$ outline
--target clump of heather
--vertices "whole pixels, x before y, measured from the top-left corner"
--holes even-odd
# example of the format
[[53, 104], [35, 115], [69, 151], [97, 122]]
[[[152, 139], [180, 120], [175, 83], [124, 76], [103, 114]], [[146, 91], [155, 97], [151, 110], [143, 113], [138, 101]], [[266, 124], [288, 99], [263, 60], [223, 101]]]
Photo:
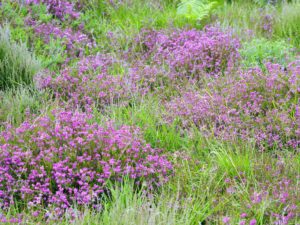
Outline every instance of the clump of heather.
[[43, 71], [40, 75], [36, 77], [37, 84], [40, 88], [52, 90], [56, 98], [70, 104], [68, 105], [74, 108], [78, 107], [87, 109], [93, 105], [101, 109], [108, 105], [115, 104], [126, 104], [133, 98], [137, 99], [147, 94], [156, 93], [165, 90], [165, 85], [172, 85], [168, 76], [169, 72], [160, 67], [144, 64], [144, 61], [138, 61], [130, 65], [112, 56], [103, 54], [92, 56], [84, 57], [74, 65], [66, 66], [56, 75], [48, 71]]
[[298, 149], [300, 142], [300, 128], [299, 79], [300, 69], [299, 60], [290, 64], [287, 68], [282, 68], [279, 64], [265, 64], [266, 70], [255, 68], [215, 80], [207, 84], [207, 89], [198, 91], [183, 92], [182, 96], [174, 98], [167, 106], [169, 109], [169, 113], [168, 117], [172, 120], [179, 117], [184, 127], [194, 124], [205, 134], [216, 136], [223, 139], [230, 140], [236, 140], [238, 139], [254, 141], [262, 150], [268, 147], [278, 147], [276, 148], [290, 147], [294, 149]]
[[165, 87], [169, 84], [170, 86], [170, 80], [168, 76], [169, 72], [165, 69], [161, 67], [158, 67], [154, 65], [149, 65], [144, 61], [142, 60], [135, 63], [128, 68], [128, 72], [124, 75], [123, 80], [124, 86], [122, 87], [127, 87], [128, 92], [130, 92], [132, 96], [143, 96], [150, 93], [156, 93], [162, 90], [165, 91]]
[[224, 32], [217, 27], [207, 27], [201, 31], [195, 29], [189, 30], [177, 30], [170, 34], [166, 34], [158, 31], [143, 31], [137, 41], [140, 42], [140, 47], [146, 58], [149, 58], [159, 65], [167, 65], [173, 72], [169, 74], [179, 77], [194, 77], [198, 79], [206, 75], [216, 76], [233, 70], [239, 58], [238, 49], [240, 45], [238, 40], [228, 31]]
[[[291, 165], [286, 161], [289, 160], [294, 161], [293, 157], [289, 156], [286, 159], [280, 158], [272, 163], [268, 162], [264, 162], [263, 164], [257, 164], [254, 170], [256, 179], [255, 185], [253, 185], [253, 181], [245, 176], [242, 172], [238, 177], [226, 178], [227, 195], [239, 199], [240, 221], [240, 224], [250, 224], [260, 213], [263, 208], [263, 217], [264, 223], [269, 224], [281, 225], [290, 224], [295, 224], [300, 215], [299, 202], [298, 200], [300, 196], [299, 181], [298, 182], [299, 172], [294, 168], [290, 168]], [[240, 195], [245, 195], [245, 193], [240, 191], [240, 186], [249, 188], [247, 192], [249, 196], [246, 198], [240, 198]]]
[[49, 43], [51, 38], [57, 39], [62, 41], [63, 46], [65, 46], [66, 52], [69, 58], [83, 57], [86, 48], [91, 49], [93, 45], [93, 41], [85, 34], [81, 31], [79, 30], [75, 31], [70, 28], [68, 28], [64, 29], [59, 26], [52, 24], [54, 23], [42, 24], [37, 24], [33, 20], [30, 25], [34, 27], [33, 28], [36, 34], [43, 39], [46, 44], [48, 44]]
[[106, 191], [106, 185], [108, 181], [119, 182], [126, 176], [136, 181], [139, 186], [144, 182], [148, 185], [149, 189], [156, 187], [167, 181], [172, 169], [172, 165], [159, 149], [154, 149], [144, 142], [138, 129], [126, 126], [115, 128], [111, 122], [104, 127], [90, 122], [92, 115], [83, 113], [67, 111], [57, 111], [47, 116], [40, 117], [32, 121], [26, 121], [19, 128], [8, 127], [1, 133], [0, 146], [0, 207], [5, 208], [16, 202], [21, 202], [30, 207], [56, 207], [58, 215], [73, 204], [84, 205], [96, 205], [102, 193]]
[[74, 2], [73, 4], [72, 2], [65, 0], [26, 0], [26, 4], [45, 4], [47, 7], [48, 11], [58, 18], [62, 20], [64, 20], [66, 16], [69, 16], [74, 19], [78, 18], [80, 16], [80, 12], [78, 12], [75, 8]]
[[[71, 20], [61, 20], [68, 17], [53, 17], [51, 13], [53, 8], [61, 8], [58, 12], [65, 16], [69, 14], [63, 10], [71, 7], [75, 7], [75, 2], [73, 3], [66, 1], [41, 1], [31, 0], [27, 2], [26, 9], [24, 12], [25, 17], [22, 26], [23, 30], [25, 24], [25, 29], [29, 34], [36, 51], [40, 55], [45, 59], [47, 54], [51, 55], [58, 54], [53, 60], [49, 60], [49, 64], [51, 65], [57, 61], [60, 67], [62, 62], [67, 63], [73, 59], [79, 58], [90, 53], [89, 52], [95, 45], [95, 41], [88, 34], [84, 32], [85, 23], [80, 23], [77, 16], [71, 16]], [[45, 66], [49, 66], [47, 62]], [[80, 5], [77, 1], [77, 6]]]
[[260, 28], [265, 36], [271, 38], [273, 34], [273, 28], [275, 20], [274, 15], [267, 13], [261, 12], [260, 18], [261, 16], [260, 23]]
[[101, 108], [106, 105], [114, 103], [121, 99], [127, 98], [128, 94], [122, 83], [122, 78], [118, 75], [110, 75], [109, 71], [111, 67], [119, 61], [107, 55], [97, 55], [95, 56], [90, 56], [83, 58], [73, 66], [69, 66], [61, 70], [58, 76], [53, 75], [41, 76], [38, 79], [38, 86], [42, 88], [48, 88], [52, 90], [56, 97], [66, 101], [73, 106], [78, 106], [83, 107], [90, 106], [94, 104]]

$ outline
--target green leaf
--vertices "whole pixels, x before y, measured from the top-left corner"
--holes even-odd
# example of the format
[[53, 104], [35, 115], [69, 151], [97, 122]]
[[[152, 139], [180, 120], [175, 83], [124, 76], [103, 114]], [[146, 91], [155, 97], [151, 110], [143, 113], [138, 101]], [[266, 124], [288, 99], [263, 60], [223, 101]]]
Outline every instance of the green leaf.
[[177, 15], [183, 16], [189, 19], [202, 20], [209, 16], [213, 11], [214, 10], [224, 2], [221, 0], [210, 1], [206, 0], [182, 0], [178, 5], [177, 11]]

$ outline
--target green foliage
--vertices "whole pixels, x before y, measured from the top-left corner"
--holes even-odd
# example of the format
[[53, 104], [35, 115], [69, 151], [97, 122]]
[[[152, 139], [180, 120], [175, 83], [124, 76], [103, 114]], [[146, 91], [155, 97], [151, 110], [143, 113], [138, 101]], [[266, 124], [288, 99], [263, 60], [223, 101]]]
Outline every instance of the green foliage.
[[[300, 10], [300, 1], [290, 2], [292, 3], [283, 2], [282, 4], [272, 5], [268, 4], [263, 7], [260, 7], [248, 1], [234, 1], [230, 4], [224, 4], [224, 7], [220, 8], [217, 12], [216, 22], [221, 24], [223, 27], [232, 29], [239, 38], [248, 41], [254, 37], [259, 38], [263, 37], [274, 40], [282, 39], [291, 44], [300, 50]], [[211, 20], [212, 23], [215, 20]]]
[[[139, 225], [143, 224], [148, 225], [157, 224], [166, 225], [217, 224], [222, 224], [222, 218], [227, 214], [231, 219], [231, 224], [239, 224], [241, 220], [240, 216], [244, 211], [248, 215], [247, 219], [257, 218], [258, 224], [273, 224], [269, 212], [278, 209], [278, 199], [267, 198], [256, 204], [251, 203], [252, 194], [261, 191], [260, 187], [261, 183], [266, 184], [274, 180], [274, 172], [279, 166], [282, 173], [293, 178], [299, 169], [299, 155], [295, 158], [290, 154], [281, 153], [280, 158], [286, 162], [286, 167], [280, 167], [277, 160], [270, 153], [257, 152], [254, 147], [246, 144], [230, 145], [216, 140], [207, 140], [204, 146], [197, 151], [202, 154], [202, 158], [190, 155], [176, 157], [176, 174], [169, 183], [159, 191], [150, 196], [144, 195], [142, 190], [136, 191], [133, 183], [126, 179], [123, 183], [117, 185], [110, 183], [108, 187], [110, 192], [101, 199], [100, 209], [94, 210], [88, 207], [84, 210], [80, 209], [74, 204], [73, 211], [67, 212], [58, 224], [93, 225], [101, 224], [108, 225]], [[43, 211], [45, 209], [25, 209], [22, 214], [24, 224], [46, 224], [42, 217], [32, 217], [33, 210]], [[8, 218], [16, 217], [20, 211], [14, 206], [4, 215]], [[276, 186], [279, 181], [276, 177], [272, 185]], [[47, 224], [57, 224], [57, 221], [47, 221]], [[206, 147], [212, 151], [204, 154]], [[272, 190], [264, 189], [263, 190], [272, 192]]]
[[12, 89], [4, 92], [0, 92], [0, 124], [5, 121], [15, 125], [18, 125], [23, 122], [26, 117], [26, 113], [30, 113], [37, 114], [47, 107], [49, 107], [48, 94], [26, 88], [21, 88], [16, 89]]
[[295, 1], [295, 3], [287, 4], [282, 4], [278, 11], [278, 13], [276, 16], [276, 22], [273, 29], [274, 31], [274, 36], [276, 37], [283, 38], [287, 40], [297, 48], [300, 49], [300, 1]]
[[40, 68], [40, 64], [31, 53], [27, 50], [26, 45], [22, 43], [18, 44], [10, 40], [10, 32], [7, 26], [4, 28], [0, 27], [0, 89], [4, 90], [9, 88], [13, 88], [22, 85], [31, 85], [33, 81], [33, 76], [37, 73]]
[[[49, 43], [45, 44], [43, 40], [41, 38], [37, 38], [35, 41], [35, 50], [37, 57], [41, 63], [43, 68], [45, 68], [49, 69], [53, 71], [58, 71], [59, 67], [59, 65], [63, 64], [65, 61], [67, 56], [63, 53], [66, 51], [66, 45], [63, 44], [63, 40], [62, 39], [58, 39], [50, 38], [50, 39]], [[51, 57], [48, 56], [50, 55]]]
[[267, 4], [273, 4], [273, 5], [282, 3], [291, 2], [291, 0], [252, 0], [253, 2], [261, 6], [263, 6]]
[[256, 38], [249, 42], [245, 42], [242, 49], [240, 51], [241, 56], [243, 60], [242, 59], [242, 64], [247, 67], [256, 66], [262, 66], [266, 62], [280, 63], [278, 64], [286, 65], [295, 58], [295, 53], [293, 50], [293, 46], [289, 44], [282, 40], [273, 41], [262, 38], [258, 39]]
[[38, 18], [38, 20], [44, 23], [47, 23], [51, 21], [53, 17], [52, 15], [48, 13], [47, 6], [43, 4], [38, 4], [40, 5], [32, 5], [31, 8], [32, 12], [31, 12], [34, 17]]
[[0, 12], [0, 24], [10, 23], [10, 26], [11, 40], [16, 41], [21, 41], [25, 43], [27, 43], [30, 38], [29, 36], [30, 36], [26, 28], [25, 27], [25, 23], [24, 23], [27, 13], [28, 15], [28, 10], [24, 7], [20, 7], [20, 6], [10, 1], [3, 1]]
[[237, 176], [238, 178], [240, 173], [244, 173], [248, 175], [249, 177], [254, 174], [253, 173], [253, 168], [251, 160], [252, 160], [254, 154], [254, 149], [249, 148], [246, 152], [242, 152], [239, 148], [238, 151], [234, 151], [230, 150], [223, 144], [219, 142], [220, 143], [213, 144], [211, 148], [213, 149], [212, 153], [213, 161], [219, 166], [220, 170], [225, 172], [228, 176], [233, 177]]
[[23, 23], [25, 21], [22, 21], [18, 18], [23, 18], [27, 15], [28, 11], [29, 10], [24, 7], [20, 7], [20, 5], [16, 4], [16, 2], [15, 1], [3, 0], [1, 3], [0, 20], [2, 22], [7, 22], [7, 20], [11, 21], [11, 20], [17, 23], [19, 22]]
[[[124, 1], [116, 3], [109, 3], [108, 1], [96, 0], [88, 1], [84, 0], [84, 2], [88, 2], [84, 13], [76, 23], [76, 24], [85, 23], [85, 30], [93, 36], [97, 43], [97, 49], [113, 51], [117, 49], [128, 49], [130, 44], [141, 29], [146, 28], [150, 28], [161, 29], [171, 27], [184, 27], [188, 21], [176, 16], [176, 3], [169, 1], [146, 1], [142, 0], [128, 1]], [[110, 37], [109, 32], [114, 37]], [[112, 50], [111, 46], [115, 46]]]
[[[125, 179], [124, 183], [118, 186], [110, 185], [110, 194], [101, 199], [103, 203], [98, 210], [93, 210], [87, 207], [85, 210], [79, 211], [75, 204], [73, 208], [73, 212], [66, 212], [65, 217], [60, 219], [59, 224], [63, 225], [67, 225], [71, 224], [76, 225], [96, 225], [100, 224], [107, 225], [175, 225], [187, 225], [198, 224], [206, 219], [212, 211], [209, 204], [204, 203], [191, 194], [185, 197], [180, 196], [180, 193], [172, 193], [168, 190], [164, 190], [159, 194], [154, 194], [151, 199], [140, 191], [135, 191], [133, 183]], [[21, 221], [26, 224], [46, 224], [50, 225], [58, 224], [58, 221], [43, 221], [41, 217], [37, 216], [35, 217], [31, 216], [32, 210], [28, 209], [22, 213], [23, 220]], [[6, 216], [8, 219], [14, 217], [18, 214], [18, 209], [11, 207]]]
[[144, 137], [147, 142], [151, 144], [151, 146], [156, 148], [167, 149], [171, 152], [183, 149], [189, 149], [192, 143], [188, 141], [188, 137], [180, 132], [177, 127], [176, 123], [170, 124], [165, 123], [164, 119], [162, 115], [164, 110], [161, 106], [160, 102], [155, 98], [150, 99], [146, 99], [141, 103], [134, 103], [129, 107], [123, 107], [117, 106], [110, 109], [108, 113], [111, 118], [121, 124], [126, 124], [140, 127], [143, 131]]
[[172, 193], [171, 195], [166, 191], [159, 195], [154, 195], [152, 199], [147, 197], [140, 192], [134, 192], [133, 185], [127, 182], [121, 186], [112, 189], [111, 197], [104, 206], [104, 210], [102, 214], [99, 222], [94, 224], [126, 225], [128, 224], [139, 225], [141, 224], [146, 225], [159, 224], [163, 225], [167, 224], [172, 225], [184, 225], [197, 224], [205, 218], [205, 213], [208, 207], [190, 195], [190, 198], [180, 199], [179, 193], [176, 194]]
[[205, 18], [209, 17], [212, 12], [219, 6], [224, 3], [223, 2], [222, 0], [209, 1], [211, 0], [182, 0], [179, 4], [177, 10], [177, 15], [183, 16], [189, 19], [196, 20], [202, 20]]

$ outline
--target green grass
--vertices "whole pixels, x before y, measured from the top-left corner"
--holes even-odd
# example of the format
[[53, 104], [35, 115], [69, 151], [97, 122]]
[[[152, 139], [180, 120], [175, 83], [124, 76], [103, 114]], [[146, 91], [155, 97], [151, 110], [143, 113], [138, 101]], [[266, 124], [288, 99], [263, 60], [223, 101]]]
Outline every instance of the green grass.
[[177, 150], [188, 149], [192, 143], [188, 139], [187, 134], [181, 133], [176, 124], [177, 123], [168, 124], [165, 120], [163, 114], [165, 113], [161, 103], [157, 98], [146, 99], [140, 103], [134, 103], [130, 106], [123, 107], [115, 106], [108, 110], [109, 118], [115, 121], [119, 124], [124, 124], [136, 126], [140, 127], [143, 131], [145, 140], [153, 146], [151, 147], [155, 147], [163, 149], [167, 149], [172, 152]]
[[[291, 44], [298, 49], [300, 48], [299, 36], [300, 32], [299, 26], [300, 26], [299, 12], [300, 2], [295, 0], [293, 3], [284, 3], [273, 6], [274, 5], [264, 5], [262, 8], [255, 4], [249, 3], [249, 1], [232, 1], [232, 4], [225, 4], [223, 8], [219, 8], [215, 18], [220, 22], [221, 26], [232, 28], [236, 35], [243, 40], [248, 41], [250, 36], [258, 38], [265, 37], [274, 40], [283, 40]], [[264, 25], [268, 24], [269, 22], [271, 29], [269, 31], [264, 30]], [[268, 15], [270, 18], [268, 23], [267, 15]]]
[[297, 48], [300, 49], [300, 12], [299, 14], [300, 8], [300, 1], [295, 1], [294, 3], [290, 4], [284, 4], [280, 7], [279, 12], [277, 15], [277, 21], [274, 26], [274, 37], [277, 38], [281, 38], [287, 40]]
[[27, 50], [26, 45], [22, 43], [18, 44], [14, 42], [10, 39], [10, 31], [8, 27], [0, 27], [0, 90], [3, 90], [16, 87], [23, 85], [32, 85], [33, 81], [33, 76], [38, 72], [40, 68], [40, 64], [31, 53]]
[[[127, 50], [135, 36], [142, 29], [150, 28], [159, 29], [175, 27], [183, 27], [189, 24], [196, 27], [197, 22], [184, 19], [176, 15], [177, 7], [177, 1], [147, 1], [139, 0], [129, 1], [124, 4], [113, 4], [105, 3], [101, 0], [92, 0], [86, 8], [86, 12], [79, 21], [83, 21], [86, 25], [86, 30], [90, 32], [95, 38], [98, 44], [98, 48], [106, 50], [113, 45], [115, 50], [119, 48]], [[113, 33], [113, 38], [106, 36], [109, 32]], [[112, 51], [113, 49], [108, 50]]]
[[247, 67], [260, 66], [262, 67], [266, 62], [278, 63], [284, 66], [286, 66], [295, 59], [295, 51], [292, 45], [282, 40], [268, 40], [264, 38], [254, 39], [248, 42], [243, 43], [243, 46], [240, 51], [243, 66]]
[[23, 87], [19, 87], [21, 88], [6, 91], [4, 92], [0, 92], [0, 123], [7, 122], [16, 125], [16, 126], [20, 124], [26, 119], [26, 114], [30, 113], [38, 115], [44, 111], [48, 108], [51, 108], [51, 104], [48, 92], [40, 92], [36, 90]]

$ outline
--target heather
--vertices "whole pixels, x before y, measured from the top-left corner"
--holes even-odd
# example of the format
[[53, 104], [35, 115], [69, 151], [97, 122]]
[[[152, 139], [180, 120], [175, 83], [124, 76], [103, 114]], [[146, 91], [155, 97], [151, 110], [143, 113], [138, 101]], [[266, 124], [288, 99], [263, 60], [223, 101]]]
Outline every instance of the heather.
[[[88, 120], [92, 119], [88, 114], [64, 111], [53, 113], [52, 115], [41, 117], [34, 121], [26, 121], [17, 128], [8, 127], [2, 132], [1, 149], [1, 208], [8, 207], [16, 201], [23, 201], [30, 207], [44, 205], [48, 207], [55, 206], [55, 213], [59, 216], [67, 208], [75, 203], [79, 205], [88, 204], [96, 205], [101, 195], [106, 189], [106, 182], [111, 181], [120, 182], [126, 176], [136, 180], [137, 185], [146, 185], [150, 188], [155, 188], [166, 181], [172, 170], [172, 166], [165, 156], [160, 155], [160, 150], [153, 149], [140, 138], [139, 130], [128, 126], [123, 126], [118, 129], [108, 123], [106, 128], [94, 123], [89, 124]], [[28, 145], [28, 140], [31, 140], [31, 146]]]
[[97, 55], [83, 58], [75, 64], [67, 67], [59, 71], [59, 74], [52, 73], [48, 71], [43, 72], [38, 75], [36, 79], [37, 86], [42, 89], [48, 89], [52, 90], [55, 97], [64, 100], [74, 107], [80, 106], [85, 108], [93, 104], [96, 104], [103, 108], [103, 106], [113, 103], [120, 99], [127, 97], [126, 89], [122, 85], [122, 77], [119, 75], [111, 75], [109, 71], [118, 61], [110, 56], [108, 55]]
[[203, 31], [193, 30], [179, 30], [168, 35], [158, 32], [144, 31], [144, 35], [139, 38], [142, 44], [142, 48], [146, 53], [150, 54], [150, 59], [154, 62], [168, 66], [171, 71], [171, 78], [175, 77], [194, 77], [201, 80], [201, 76], [211, 75], [212, 76], [217, 76], [231, 71], [235, 66], [238, 60], [239, 56], [238, 50], [239, 46], [239, 40], [233, 37], [230, 31], [223, 31], [217, 27], [206, 27]]
[[265, 65], [266, 69], [255, 68], [240, 72], [235, 76], [227, 77], [215, 81], [209, 82], [210, 91], [197, 91], [181, 92], [182, 96], [174, 98], [168, 105], [169, 111], [167, 115], [172, 120], [179, 118], [184, 127], [188, 127], [194, 124], [207, 135], [217, 136], [222, 139], [229, 140], [239, 139], [253, 141], [263, 150], [267, 147], [276, 148], [290, 147], [296, 150], [299, 145], [299, 102], [298, 98], [299, 88], [299, 62], [295, 61], [285, 68], [277, 64], [269, 63]]
[[[82, 107], [88, 106], [93, 104], [100, 107], [118, 102], [125, 103], [130, 98], [145, 96], [147, 94], [155, 92], [161, 93], [167, 88], [178, 89], [185, 80], [191, 80], [200, 81], [207, 76], [217, 77], [234, 70], [239, 58], [239, 41], [231, 35], [230, 31], [222, 31], [217, 27], [207, 27], [204, 31], [200, 32], [196, 30], [181, 30], [175, 31], [169, 35], [161, 33], [158, 31], [144, 31], [135, 39], [139, 44], [129, 52], [118, 58], [108, 55], [99, 55], [84, 57], [79, 61], [63, 68], [56, 74], [43, 74], [39, 77], [38, 86], [52, 90], [57, 98], [61, 98], [72, 105]], [[142, 61], [135, 61], [135, 58], [140, 56], [140, 53], [144, 55]], [[132, 61], [126, 62], [121, 58], [130, 58]]]
[[150, 224], [190, 225], [197, 224], [282, 225], [300, 224], [299, 186], [300, 170], [300, 115], [299, 94], [300, 88], [299, 1], [231, 0], [121, 0], [38, 0], [16, 1], [3, 0], [0, 4], [0, 191], [0, 224], [7, 224]]
[[47, 10], [56, 17], [62, 20], [64, 20], [66, 16], [67, 17], [75, 18], [79, 17], [80, 13], [75, 9], [74, 3], [68, 1], [62, 0], [49, 0], [44, 1], [36, 0], [26, 0], [25, 3], [31, 5], [29, 4], [33, 4], [37, 5], [41, 3], [45, 4], [47, 6]]

